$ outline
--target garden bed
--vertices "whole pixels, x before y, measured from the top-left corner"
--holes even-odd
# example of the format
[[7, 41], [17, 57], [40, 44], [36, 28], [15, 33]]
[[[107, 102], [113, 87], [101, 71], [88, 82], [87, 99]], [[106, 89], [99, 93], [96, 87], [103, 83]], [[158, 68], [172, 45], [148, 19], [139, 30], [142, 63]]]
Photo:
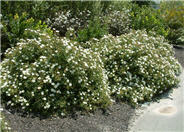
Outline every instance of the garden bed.
[[[132, 107], [126, 104], [122, 103], [116, 103], [107, 109], [107, 111], [100, 110], [96, 110], [93, 114], [86, 115], [82, 114], [77, 114], [64, 118], [55, 117], [49, 118], [39, 117], [28, 115], [24, 115], [19, 112], [14, 111], [10, 112], [8, 110], [4, 109], [3, 113], [10, 124], [11, 127], [13, 131], [30, 132], [42, 132], [40, 131], [49, 132], [54, 132], [65, 131], [63, 132], [71, 131], [75, 131], [79, 132], [88, 131], [94, 132], [107, 131], [118, 132], [127, 131], [130, 118], [132, 117], [135, 111]], [[175, 52], [175, 56], [179, 61], [183, 68], [184, 66], [184, 49], [180, 48], [174, 48]]]
[[[1, 82], [1, 99], [4, 111], [2, 112], [13, 131], [31, 131], [55, 131], [116, 131], [127, 131], [128, 126], [131, 116], [135, 114], [136, 106], [145, 102], [152, 101], [160, 95], [177, 86], [179, 82], [178, 76], [181, 71], [181, 66], [179, 62], [184, 66], [183, 49], [175, 45], [183, 44], [183, 19], [178, 19], [183, 13], [167, 7], [168, 3], [160, 3], [160, 9], [153, 9], [149, 3], [135, 2], [89, 2], [84, 2], [2, 2], [2, 14], [0, 14], [0, 18], [2, 18], [2, 26], [2, 51], [1, 74], [0, 78]], [[23, 10], [19, 7], [26, 7]], [[175, 20], [180, 20], [176, 23], [175, 24]], [[175, 46], [172, 48], [171, 43]], [[4, 121], [5, 127], [7, 123]], [[0, 120], [5, 120], [0, 117]], [[180, 61], [178, 62], [175, 57]], [[173, 3], [168, 4], [173, 5]]]

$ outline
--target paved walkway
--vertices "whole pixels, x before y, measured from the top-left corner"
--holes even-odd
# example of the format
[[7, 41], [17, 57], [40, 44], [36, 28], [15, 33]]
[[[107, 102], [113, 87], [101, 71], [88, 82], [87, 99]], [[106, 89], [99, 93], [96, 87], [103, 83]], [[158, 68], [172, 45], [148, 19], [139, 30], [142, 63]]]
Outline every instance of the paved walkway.
[[135, 116], [134, 122], [131, 127], [130, 130], [132, 132], [184, 132], [184, 68], [183, 71], [179, 78], [181, 79], [179, 86], [179, 87], [174, 89], [173, 92], [163, 98], [158, 102], [151, 103], [149, 106], [148, 104], [141, 106], [142, 110], [140, 109], [136, 112], [138, 113], [142, 112], [142, 114], [138, 114], [141, 116]]

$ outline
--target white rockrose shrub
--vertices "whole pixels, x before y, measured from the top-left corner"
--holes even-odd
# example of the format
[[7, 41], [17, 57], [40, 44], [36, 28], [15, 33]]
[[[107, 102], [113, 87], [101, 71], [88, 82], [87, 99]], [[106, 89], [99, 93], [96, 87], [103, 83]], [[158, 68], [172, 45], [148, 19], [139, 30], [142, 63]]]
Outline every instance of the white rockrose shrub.
[[60, 35], [64, 36], [68, 30], [72, 28], [72, 30], [73, 28], [75, 32], [76, 31], [81, 28], [85, 27], [88, 23], [90, 19], [91, 13], [91, 11], [87, 10], [82, 11], [78, 14], [77, 15], [73, 15], [70, 10], [68, 10], [66, 11], [57, 12], [55, 16], [55, 17], [50, 20], [49, 18], [47, 21], [47, 23], [51, 28], [56, 30], [59, 31]]
[[120, 10], [112, 9], [114, 10], [110, 9], [112, 8], [110, 7], [106, 14], [106, 19], [104, 19], [107, 24], [109, 28], [109, 33], [115, 36], [120, 35], [126, 33], [128, 33], [130, 30], [131, 19], [130, 18], [131, 16], [130, 11], [129, 9], [124, 7]]
[[108, 80], [103, 65], [103, 63], [98, 53], [93, 52], [89, 49], [84, 49], [79, 46], [75, 46], [77, 42], [73, 42], [65, 38], [52, 37], [47, 34], [41, 33], [37, 31], [31, 30], [27, 30], [28, 33], [38, 34], [39, 37], [36, 39], [30, 39], [22, 40], [18, 43], [16, 47], [6, 50], [5, 57], [1, 64], [1, 74], [0, 78], [1, 82], [1, 92], [2, 102], [5, 102], [7, 106], [15, 108], [20, 108], [27, 112], [34, 112], [42, 114], [49, 114], [58, 113], [64, 115], [71, 112], [75, 110], [82, 110], [91, 111], [98, 107], [104, 108], [110, 104], [111, 100], [109, 95], [110, 93], [107, 80]]
[[139, 104], [137, 103], [150, 100], [156, 95], [162, 93], [166, 90], [175, 86], [178, 84], [177, 76], [180, 72], [181, 68], [179, 63], [174, 57], [174, 53], [171, 45], [168, 44], [162, 36], [152, 37], [156, 35], [152, 33], [146, 33], [146, 31], [142, 31], [131, 31], [130, 33], [122, 35], [118, 37], [115, 37], [111, 35], [104, 36], [101, 40], [93, 40], [93, 42], [88, 42], [88, 43], [94, 51], [100, 53], [106, 69], [111, 89], [111, 95], [118, 99], [121, 99], [125, 101], [129, 102], [134, 105]]

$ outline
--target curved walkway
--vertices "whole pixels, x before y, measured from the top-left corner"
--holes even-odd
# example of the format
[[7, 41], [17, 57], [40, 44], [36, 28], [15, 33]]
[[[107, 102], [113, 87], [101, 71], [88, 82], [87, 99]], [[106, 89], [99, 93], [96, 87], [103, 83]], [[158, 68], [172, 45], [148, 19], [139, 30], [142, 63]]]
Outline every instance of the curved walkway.
[[172, 93], [169, 93], [168, 95], [161, 99], [157, 102], [151, 103], [150, 105], [146, 104], [141, 107], [137, 113], [144, 112], [139, 116], [135, 116], [134, 119], [134, 123], [129, 125], [133, 126], [130, 129], [131, 132], [184, 132], [184, 69], [183, 69], [181, 74], [179, 77], [181, 81], [180, 82], [179, 87], [174, 89]]

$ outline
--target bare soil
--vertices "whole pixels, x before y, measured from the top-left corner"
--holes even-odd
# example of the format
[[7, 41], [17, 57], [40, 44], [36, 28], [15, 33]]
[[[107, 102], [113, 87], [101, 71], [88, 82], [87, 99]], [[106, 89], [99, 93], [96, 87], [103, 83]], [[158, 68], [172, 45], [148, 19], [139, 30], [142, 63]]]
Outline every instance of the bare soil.
[[[37, 116], [29, 115], [25, 115], [25, 116], [19, 112], [14, 111], [10, 111], [6, 109], [4, 109], [3, 113], [5, 116], [11, 127], [13, 132], [124, 132], [128, 131], [128, 128], [129, 122], [131, 118], [134, 114], [135, 113], [135, 109], [128, 105], [124, 103], [117, 103], [109, 107], [107, 111], [99, 110], [98, 110], [91, 114], [86, 115], [88, 114], [83, 115], [81, 114], [77, 114], [63, 118], [56, 117], [42, 118], [41, 118]], [[174, 48], [175, 54], [175, 56], [179, 61], [184, 68], [184, 48]]]
[[117, 103], [109, 107], [107, 111], [105, 112], [102, 110], [98, 110], [94, 112], [95, 113], [89, 115], [85, 114], [86, 115], [79, 114], [75, 114], [75, 115], [64, 118], [55, 117], [45, 118], [42, 119], [39, 117], [29, 115], [23, 116], [24, 115], [18, 112], [9, 112], [8, 110], [4, 109], [3, 114], [5, 115], [6, 119], [10, 124], [11, 127], [13, 131], [18, 132], [108, 132], [122, 132], [127, 131], [130, 117], [133, 115], [134, 111], [135, 110], [128, 105], [123, 103]]

